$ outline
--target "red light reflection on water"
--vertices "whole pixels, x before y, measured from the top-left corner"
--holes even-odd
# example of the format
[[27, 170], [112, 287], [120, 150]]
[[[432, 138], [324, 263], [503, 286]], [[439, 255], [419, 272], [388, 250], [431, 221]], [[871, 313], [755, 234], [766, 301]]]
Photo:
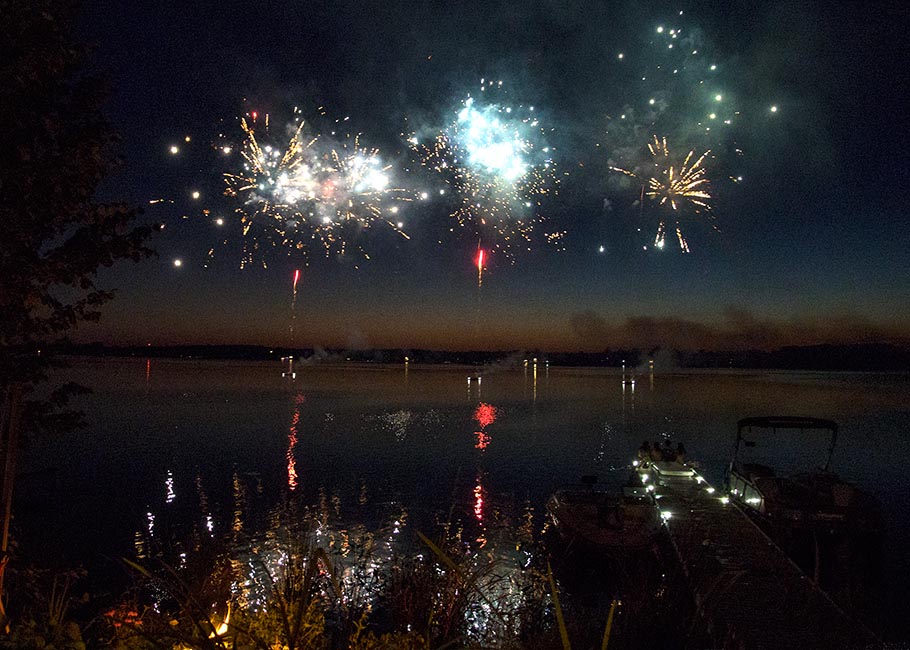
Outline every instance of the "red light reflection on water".
[[474, 419], [480, 425], [481, 431], [475, 431], [476, 440], [475, 449], [483, 450], [487, 448], [491, 441], [491, 437], [483, 430], [496, 420], [497, 412], [495, 407], [486, 403], [480, 403], [474, 413]]
[[478, 423], [482, 429], [496, 421], [497, 412], [495, 407], [486, 403], [480, 403], [474, 413], [474, 418]]

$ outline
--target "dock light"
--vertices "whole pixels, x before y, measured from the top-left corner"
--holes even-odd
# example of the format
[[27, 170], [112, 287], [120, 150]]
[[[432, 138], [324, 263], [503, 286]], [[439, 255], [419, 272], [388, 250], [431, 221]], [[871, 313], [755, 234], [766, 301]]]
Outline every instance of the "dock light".
[[642, 473], [641, 478], [643, 482], [647, 482], [649, 479], [650, 478], [648, 474], [643, 474]]
[[704, 482], [704, 478], [696, 474], [693, 476], [697, 483], [700, 484]]
[[646, 488], [646, 489], [648, 492], [652, 492], [655, 490], [655, 486], [653, 484], [649, 484]]
[[721, 500], [722, 504], [726, 505], [729, 504], [730, 499], [726, 496], [722, 496], [720, 500]]
[[715, 492], [715, 488], [709, 486], [706, 490], [708, 494], [712, 494]]
[[637, 467], [640, 465], [640, 461], [636, 459], [637, 460], [633, 460], [632, 463], [633, 467]]
[[672, 513], [668, 511], [662, 511], [660, 514], [661, 518], [666, 522], [672, 518]]

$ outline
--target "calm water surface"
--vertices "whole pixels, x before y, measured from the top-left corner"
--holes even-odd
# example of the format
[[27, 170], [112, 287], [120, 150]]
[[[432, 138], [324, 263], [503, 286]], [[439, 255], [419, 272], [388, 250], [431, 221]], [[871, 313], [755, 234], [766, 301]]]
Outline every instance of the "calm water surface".
[[[910, 530], [905, 475], [910, 462], [910, 376], [902, 375], [726, 371], [637, 371], [635, 387], [623, 386], [619, 369], [522, 368], [484, 371], [481, 385], [466, 382], [471, 369], [451, 367], [299, 367], [296, 381], [282, 377], [279, 363], [122, 359], [76, 359], [67, 376], [95, 389], [80, 403], [90, 423], [88, 429], [67, 437], [36, 442], [24, 454], [24, 477], [17, 487], [17, 526], [25, 547], [88, 563], [131, 554], [150, 528], [198, 512], [201, 493], [213, 533], [235, 526], [239, 486], [251, 511], [292, 498], [308, 504], [329, 498], [337, 511], [381, 519], [382, 513], [406, 511], [418, 520], [442, 512], [480, 528], [496, 513], [523, 512], [538, 529], [544, 524], [542, 505], [553, 488], [589, 473], [617, 481], [642, 440], [666, 435], [683, 442], [710, 482], [720, 486], [739, 418], [760, 415], [801, 415], [834, 419], [841, 427], [832, 465], [834, 470], [880, 498], [888, 520], [889, 603], [907, 597]], [[824, 441], [778, 440], [769, 460], [780, 467], [816, 466], [823, 458]]]

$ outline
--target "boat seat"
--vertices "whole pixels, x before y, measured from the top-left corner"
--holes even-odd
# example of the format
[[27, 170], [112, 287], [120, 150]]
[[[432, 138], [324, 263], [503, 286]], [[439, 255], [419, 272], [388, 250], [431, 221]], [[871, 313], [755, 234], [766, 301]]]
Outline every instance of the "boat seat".
[[765, 465], [754, 463], [747, 463], [742, 465], [742, 472], [753, 483], [758, 479], [774, 477], [775, 473], [773, 469]]

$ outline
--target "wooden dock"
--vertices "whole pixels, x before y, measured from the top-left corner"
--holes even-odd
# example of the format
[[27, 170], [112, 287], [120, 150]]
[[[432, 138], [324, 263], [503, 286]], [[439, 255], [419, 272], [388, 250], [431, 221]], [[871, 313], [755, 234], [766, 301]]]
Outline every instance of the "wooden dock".
[[649, 463], [639, 471], [648, 477], [672, 547], [693, 595], [697, 610], [715, 647], [746, 650], [776, 650], [817, 648], [850, 650], [882, 647], [880, 641], [861, 623], [851, 618], [808, 578], [764, 533], [752, 520], [693, 470], [682, 471], [679, 463]]

